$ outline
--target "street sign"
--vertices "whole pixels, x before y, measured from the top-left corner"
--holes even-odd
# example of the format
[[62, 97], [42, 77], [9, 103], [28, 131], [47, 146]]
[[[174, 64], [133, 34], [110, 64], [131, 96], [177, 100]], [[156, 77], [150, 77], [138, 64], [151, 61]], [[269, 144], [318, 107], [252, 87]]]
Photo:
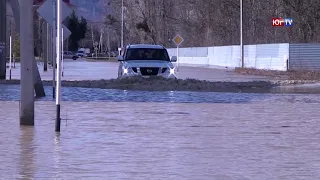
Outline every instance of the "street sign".
[[173, 42], [177, 45], [175, 46], [180, 46], [183, 42], [184, 40], [180, 35], [176, 35], [173, 39]]
[[[55, 24], [53, 24], [54, 18], [53, 14], [57, 12], [54, 11], [54, 0], [46, 0], [38, 9], [37, 11], [42, 18], [49, 24], [53, 27], [55, 27]], [[70, 8], [63, 2], [61, 4], [62, 14], [61, 12], [62, 17], [62, 21], [68, 17], [71, 13], [72, 12]], [[64, 25], [62, 23], [63, 31], [63, 40], [66, 40], [71, 34], [70, 30]]]
[[98, 46], [99, 43], [98, 42], [94, 42], [94, 45], [95, 47]]
[[[46, 22], [50, 24], [53, 27], [55, 27], [53, 23], [54, 18], [53, 14], [57, 12], [54, 11], [54, 0], [46, 0], [38, 9], [37, 11], [42, 18], [46, 20]], [[72, 11], [64, 2], [62, 3], [61, 4], [61, 9], [62, 11], [61, 16], [61, 20], [64, 21], [72, 12]], [[63, 0], [59, 0], [61, 1]]]

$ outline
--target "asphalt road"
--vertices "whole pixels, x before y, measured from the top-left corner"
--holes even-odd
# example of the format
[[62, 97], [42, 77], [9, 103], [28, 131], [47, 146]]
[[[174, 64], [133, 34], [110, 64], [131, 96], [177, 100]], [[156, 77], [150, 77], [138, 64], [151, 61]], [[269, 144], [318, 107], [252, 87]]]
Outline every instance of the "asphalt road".
[[[65, 60], [62, 80], [90, 80], [109, 79], [113, 79], [117, 78], [118, 62], [88, 61], [84, 59], [79, 59], [77, 60]], [[201, 80], [216, 81], [221, 81], [244, 82], [258, 80], [269, 80], [265, 77], [240, 75], [236, 73], [232, 70], [228, 69], [216, 68], [194, 67], [180, 66], [178, 74], [177, 73], [178, 78], [183, 79], [189, 78]], [[48, 66], [48, 71], [44, 72], [42, 62], [38, 62], [38, 67], [40, 71], [41, 76], [43, 80], [53, 80], [53, 75], [52, 68]], [[16, 68], [12, 68], [12, 79], [20, 79], [20, 64], [16, 62]], [[9, 68], [7, 68], [7, 79], [9, 79]]]

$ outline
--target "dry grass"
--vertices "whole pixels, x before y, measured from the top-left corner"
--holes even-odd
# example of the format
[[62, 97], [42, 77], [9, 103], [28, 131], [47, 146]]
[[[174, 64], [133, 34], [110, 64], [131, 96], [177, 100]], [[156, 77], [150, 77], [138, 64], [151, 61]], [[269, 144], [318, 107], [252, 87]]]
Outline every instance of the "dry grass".
[[304, 70], [296, 71], [298, 70], [285, 71], [269, 70], [265, 70], [250, 68], [236, 68], [235, 71], [237, 73], [245, 75], [252, 75], [261, 76], [265, 76], [277, 79], [286, 80], [320, 80], [320, 71], [308, 71]]

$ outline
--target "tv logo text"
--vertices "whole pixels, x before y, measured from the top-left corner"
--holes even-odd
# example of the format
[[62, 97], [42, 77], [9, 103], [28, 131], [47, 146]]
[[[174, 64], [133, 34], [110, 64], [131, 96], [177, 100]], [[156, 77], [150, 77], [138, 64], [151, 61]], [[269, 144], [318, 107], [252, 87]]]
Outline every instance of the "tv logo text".
[[272, 18], [272, 26], [291, 26], [293, 25], [293, 21], [292, 18]]

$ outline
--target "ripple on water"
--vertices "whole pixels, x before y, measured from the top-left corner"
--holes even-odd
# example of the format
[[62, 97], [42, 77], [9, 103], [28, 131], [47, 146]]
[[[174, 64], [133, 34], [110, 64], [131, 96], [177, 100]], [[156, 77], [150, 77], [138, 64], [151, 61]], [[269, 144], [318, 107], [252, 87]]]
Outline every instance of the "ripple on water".
[[[120, 90], [98, 89], [71, 87], [64, 87], [62, 90], [62, 101], [69, 101], [79, 102], [84, 101], [98, 101], [119, 102], [162, 102], [185, 103], [251, 103], [264, 101], [271, 102], [309, 103], [320, 103], [320, 95], [316, 94], [273, 94], [251, 93], [232, 93], [210, 92], [188, 92], [166, 91], [167, 92], [159, 91], [134, 91]], [[17, 85], [0, 85], [0, 101], [18, 101], [20, 98], [20, 87]], [[46, 97], [37, 100], [48, 101], [52, 101], [52, 87], [46, 87], [45, 86]]]
[[223, 180], [246, 180], [295, 179], [299, 177], [303, 179], [319, 179], [320, 173], [319, 143], [320, 139], [318, 118], [320, 114], [318, 104], [301, 103], [258, 101], [254, 103], [172, 103], [160, 102], [156, 103], [148, 102], [76, 102], [66, 101], [62, 103], [61, 115], [63, 119], [60, 135], [56, 135], [54, 131], [55, 103], [50, 101], [36, 101], [36, 128], [24, 127], [19, 128], [18, 101], [0, 101], [1, 108], [0, 115], [0, 127], [5, 127], [0, 130], [0, 160], [2, 165], [0, 169], [1, 178], [6, 179], [36, 179], [170, 179], [178, 180], [193, 179], [210, 180], [214, 179]]

